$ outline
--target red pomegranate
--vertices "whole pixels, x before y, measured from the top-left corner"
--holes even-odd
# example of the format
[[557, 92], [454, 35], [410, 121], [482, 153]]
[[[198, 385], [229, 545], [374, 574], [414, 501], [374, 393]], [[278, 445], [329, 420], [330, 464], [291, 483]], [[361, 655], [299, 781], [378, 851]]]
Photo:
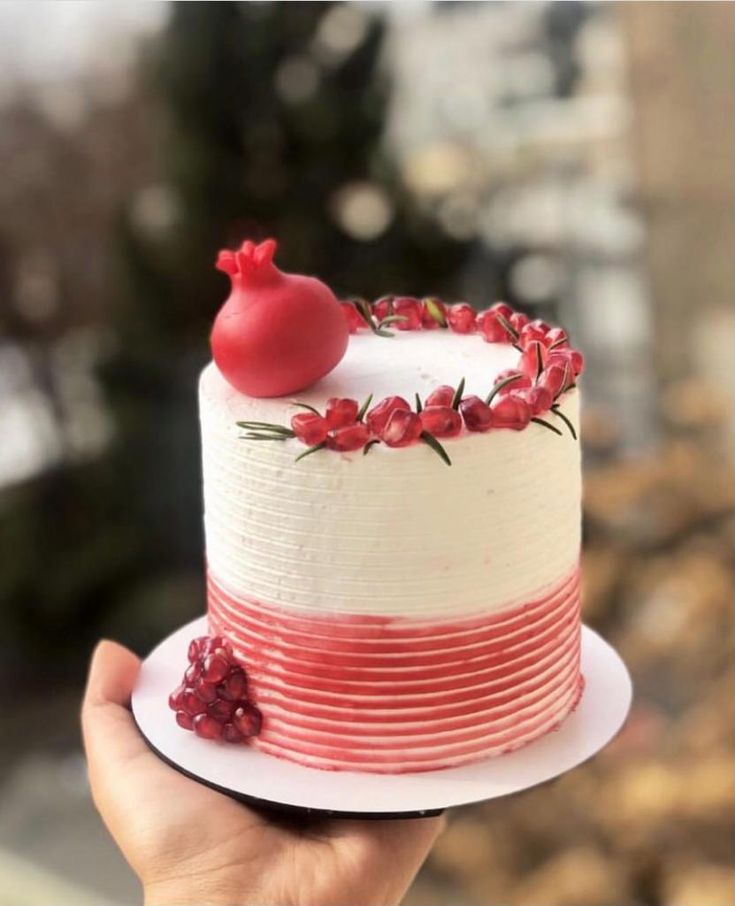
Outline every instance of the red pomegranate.
[[349, 340], [349, 330], [338, 300], [325, 284], [313, 277], [283, 273], [272, 263], [277, 241], [268, 239], [258, 245], [246, 240], [238, 251], [225, 250], [219, 253], [215, 267], [231, 276], [232, 292], [216, 317], [211, 336], [212, 353], [219, 370], [230, 384], [238, 390], [253, 397], [273, 397], [287, 395], [303, 390], [331, 371], [343, 357]]

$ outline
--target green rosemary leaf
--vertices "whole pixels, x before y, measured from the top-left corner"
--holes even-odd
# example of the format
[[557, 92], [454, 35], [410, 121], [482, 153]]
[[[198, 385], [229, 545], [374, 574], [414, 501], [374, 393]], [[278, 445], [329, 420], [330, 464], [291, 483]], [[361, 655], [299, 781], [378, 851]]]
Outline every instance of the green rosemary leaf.
[[561, 337], [549, 346], [549, 352], [561, 346], [565, 343], [568, 342], [568, 338], [565, 336]]
[[380, 329], [384, 327], [384, 325], [400, 321], [406, 321], [407, 317], [403, 315], [389, 315], [381, 319], [377, 324], [377, 328]]
[[268, 423], [253, 421], [238, 421], [236, 426], [249, 430], [254, 430], [260, 432], [266, 432], [281, 435], [285, 437], [294, 437], [295, 435], [293, 431], [287, 427]]
[[426, 310], [432, 319], [438, 323], [440, 327], [445, 328], [448, 326], [446, 317], [440, 306], [438, 305], [436, 300], [430, 297], [423, 299]]
[[488, 406], [492, 402], [496, 395], [507, 385], [520, 379], [524, 376], [521, 373], [509, 376], [494, 385], [490, 392], [485, 399], [485, 402]]
[[396, 335], [393, 332], [386, 330], [373, 326], [372, 330], [375, 335], [381, 337], [388, 338], [392, 338]]
[[268, 435], [262, 434], [250, 433], [243, 436], [243, 439], [265, 441], [286, 441], [289, 437], [282, 435]]
[[510, 335], [513, 340], [518, 340], [519, 336], [518, 332], [503, 315], [497, 313], [496, 316], [497, 320], [506, 331]]
[[433, 435], [426, 431], [422, 431], [419, 438], [436, 453], [448, 466], [452, 465], [451, 461], [443, 446], [440, 443]]
[[559, 409], [558, 405], [552, 405], [551, 409], [567, 426], [573, 439], [577, 441], [577, 434], [573, 424]]
[[549, 423], [542, 419], [537, 417], [532, 417], [530, 420], [533, 422], [543, 426], [549, 430], [560, 436], [563, 436], [561, 431]]
[[310, 455], [326, 447], [326, 442], [322, 442], [309, 448], [297, 456], [294, 461], [297, 462]]
[[451, 403], [451, 407], [456, 410], [458, 410], [464, 392], [465, 384], [465, 378], [463, 377], [460, 381], [456, 389]]
[[380, 442], [378, 439], [374, 438], [367, 442], [363, 449], [363, 455], [367, 455], [367, 454], [372, 447]]
[[544, 364], [543, 361], [542, 347], [540, 343], [536, 348], [537, 361], [536, 376], [536, 381], [538, 381], [543, 371]]
[[415, 394], [415, 402], [417, 415], [421, 413], [423, 408], [422, 403], [420, 396], [417, 391]]
[[366, 414], [371, 403], [374, 395], [370, 393], [361, 406], [357, 414], [357, 421], [362, 422]]
[[316, 415], [321, 417], [321, 413], [314, 407], [308, 404], [294, 400], [291, 400], [291, 404], [298, 407], [302, 408]]

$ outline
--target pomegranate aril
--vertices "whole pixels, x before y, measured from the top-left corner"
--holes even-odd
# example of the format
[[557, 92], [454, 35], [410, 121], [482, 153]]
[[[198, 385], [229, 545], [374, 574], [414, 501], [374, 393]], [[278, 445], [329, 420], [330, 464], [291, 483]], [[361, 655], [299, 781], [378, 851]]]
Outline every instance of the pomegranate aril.
[[238, 728], [233, 723], [225, 723], [222, 730], [222, 737], [226, 742], [235, 744], [243, 741], [244, 737]]
[[421, 326], [427, 330], [431, 330], [447, 326], [447, 308], [439, 299], [432, 297], [427, 297], [421, 301]]
[[352, 302], [340, 302], [341, 308], [345, 317], [350, 334], [354, 334], [359, 330], [368, 326], [360, 313]]
[[491, 310], [486, 310], [477, 315], [476, 323], [478, 332], [482, 335], [486, 342], [497, 343], [501, 343], [510, 342], [512, 338], [506, 329], [497, 318], [497, 314]]
[[328, 429], [328, 425], [326, 419], [321, 416], [314, 413], [305, 412], [294, 415], [291, 420], [291, 428], [294, 432], [298, 440], [309, 446], [320, 444], [325, 440]]
[[175, 711], [180, 711], [183, 707], [183, 699], [186, 688], [183, 684], [175, 689], [169, 696], [168, 703], [170, 708]]
[[523, 399], [509, 394], [498, 398], [491, 405], [493, 422], [493, 426], [499, 428], [510, 428], [514, 430], [522, 430], [530, 421], [532, 414], [530, 405]]
[[365, 420], [368, 427], [371, 432], [376, 435], [380, 435], [392, 413], [397, 410], [411, 410], [411, 406], [404, 398], [397, 396], [389, 396], [382, 400], [368, 412]]
[[518, 343], [524, 348], [532, 341], [539, 341], [547, 345], [545, 340], [548, 329], [548, 325], [544, 329], [538, 325], [544, 322], [529, 322], [520, 332]]
[[359, 405], [356, 400], [350, 399], [331, 398], [327, 401], [325, 419], [329, 429], [334, 429], [351, 425], [356, 422], [359, 409]]
[[450, 406], [454, 398], [455, 389], [448, 385], [442, 385], [433, 391], [427, 396], [424, 404], [426, 408], [436, 406]]
[[206, 636], [202, 636], [194, 639], [190, 643], [188, 649], [188, 659], [191, 664], [197, 661], [203, 652], [204, 646], [209, 643], [210, 639]]
[[455, 332], [465, 334], [473, 332], [476, 328], [476, 323], [477, 313], [469, 304], [462, 302], [447, 307], [446, 316], [449, 327]]
[[230, 666], [227, 656], [227, 652], [223, 648], [218, 648], [211, 654], [206, 657], [203, 664], [202, 677], [207, 682], [216, 684], [224, 679], [229, 674]]
[[182, 710], [176, 712], [175, 718], [178, 725], [183, 728], [187, 730], [193, 730], [193, 721], [191, 716]]
[[200, 656], [205, 657], [211, 654], [218, 649], [227, 649], [227, 644], [224, 638], [220, 636], [215, 636], [213, 637], [204, 637], [200, 649]]
[[218, 694], [216, 685], [205, 681], [204, 679], [200, 678], [194, 686], [195, 693], [204, 703], [211, 703], [217, 698]]
[[370, 432], [367, 426], [361, 422], [356, 424], [335, 429], [329, 432], [326, 439], [327, 447], [332, 450], [340, 452], [350, 452], [362, 449], [370, 438]]
[[250, 737], [258, 735], [262, 725], [262, 716], [258, 708], [249, 703], [246, 703], [236, 709], [233, 715], [232, 724], [246, 737]]
[[232, 701], [238, 700], [245, 697], [247, 690], [247, 678], [244, 672], [239, 668], [235, 668], [230, 674], [217, 688], [218, 693], [221, 698]]
[[464, 398], [460, 403], [459, 410], [466, 426], [469, 431], [478, 432], [483, 432], [489, 430], [492, 426], [492, 412], [489, 406], [477, 396], [472, 395]]
[[563, 348], [568, 346], [568, 338], [566, 333], [561, 327], [554, 327], [549, 329], [545, 336], [544, 341], [547, 347], [555, 346], [555, 348]]
[[507, 319], [511, 325], [519, 335], [523, 329], [529, 322], [528, 316], [520, 312], [513, 312]]
[[393, 313], [393, 296], [384, 296], [373, 302], [371, 307], [373, 315], [378, 322], [389, 316]]
[[405, 410], [394, 410], [380, 435], [381, 440], [388, 446], [393, 447], [407, 446], [417, 440], [423, 429], [421, 419], [416, 413]]
[[193, 717], [194, 716], [205, 712], [207, 705], [196, 693], [194, 689], [187, 688], [184, 693], [181, 700], [182, 704], [182, 710]]
[[521, 355], [519, 365], [521, 371], [528, 376], [531, 381], [535, 381], [541, 374], [546, 364], [549, 355], [547, 347], [537, 339], [529, 342]]
[[524, 388], [517, 390], [510, 390], [510, 395], [527, 403], [530, 408], [532, 415], [536, 416], [548, 411], [552, 405], [553, 397], [548, 389], [539, 385], [528, 388]]
[[230, 701], [226, 701], [222, 699], [218, 699], [209, 704], [207, 710], [207, 714], [214, 719], [223, 724], [229, 721], [235, 708], [235, 703]]
[[536, 386], [549, 390], [553, 400], [562, 392], [571, 381], [572, 371], [570, 363], [551, 362], [545, 367], [537, 381]]
[[497, 315], [501, 315], [504, 319], [509, 321], [514, 313], [512, 308], [506, 302], [496, 302], [490, 306], [489, 311], [490, 311]]
[[219, 739], [222, 735], [222, 727], [220, 723], [207, 714], [198, 714], [193, 721], [193, 728], [195, 733], [199, 736], [206, 739]]
[[194, 685], [196, 681], [200, 678], [202, 669], [201, 661], [197, 660], [190, 664], [187, 668], [184, 674], [184, 680], [187, 685]]
[[419, 415], [424, 430], [438, 438], [454, 437], [461, 431], [462, 421], [460, 414], [450, 406], [426, 406]]
[[397, 320], [391, 324], [397, 329], [403, 331], [415, 330], [421, 328], [422, 317], [421, 305], [417, 299], [410, 297], [398, 297], [393, 300], [393, 312], [395, 316], [400, 316], [403, 320]]
[[[509, 389], [520, 389], [532, 386], [532, 381], [527, 375], [515, 368], [509, 368], [502, 371], [497, 374], [494, 381], [494, 386], [511, 377], [515, 379], [505, 386]], [[502, 392], [506, 392], [504, 387]]]

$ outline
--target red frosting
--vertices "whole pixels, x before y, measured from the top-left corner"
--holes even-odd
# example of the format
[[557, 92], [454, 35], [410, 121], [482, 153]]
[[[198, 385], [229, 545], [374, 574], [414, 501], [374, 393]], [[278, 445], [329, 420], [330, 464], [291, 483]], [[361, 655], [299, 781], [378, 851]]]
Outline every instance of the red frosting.
[[331, 371], [343, 357], [348, 344], [349, 330], [339, 302], [327, 286], [314, 277], [282, 273], [272, 262], [277, 242], [270, 238], [258, 245], [246, 240], [238, 251], [221, 251], [215, 266], [229, 275], [232, 282], [231, 294], [217, 315], [211, 337], [212, 354], [219, 370], [230, 384], [241, 392], [254, 397], [284, 396], [303, 390]]

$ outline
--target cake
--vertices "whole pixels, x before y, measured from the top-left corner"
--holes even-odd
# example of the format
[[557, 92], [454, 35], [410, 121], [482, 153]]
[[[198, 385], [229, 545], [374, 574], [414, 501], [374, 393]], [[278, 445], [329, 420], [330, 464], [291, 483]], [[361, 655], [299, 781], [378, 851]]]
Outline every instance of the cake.
[[371, 305], [361, 300], [339, 303], [350, 341], [335, 367], [295, 394], [253, 396], [237, 388], [214, 361], [205, 368], [199, 382], [209, 627], [247, 673], [248, 693], [263, 718], [250, 744], [263, 752], [319, 769], [395, 773], [444, 769], [511, 752], [556, 729], [581, 697], [579, 567], [581, 495], [578, 376], [583, 362], [564, 332], [498, 303], [477, 314], [466, 302], [449, 306], [434, 298], [386, 297]]

